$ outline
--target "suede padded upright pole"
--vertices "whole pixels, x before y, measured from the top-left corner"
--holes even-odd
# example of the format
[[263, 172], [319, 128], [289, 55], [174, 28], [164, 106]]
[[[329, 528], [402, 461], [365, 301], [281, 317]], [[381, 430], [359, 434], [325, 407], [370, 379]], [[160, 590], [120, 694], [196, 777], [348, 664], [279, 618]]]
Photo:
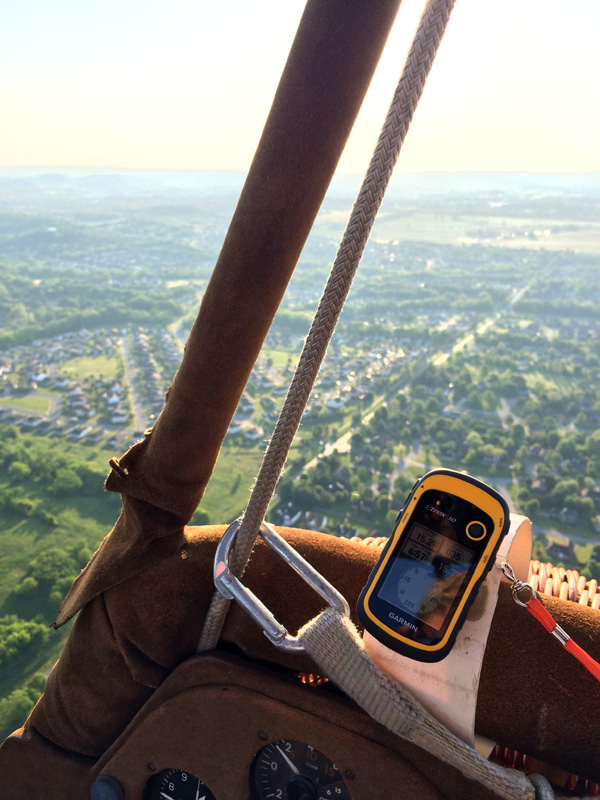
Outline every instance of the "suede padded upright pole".
[[400, 0], [308, 0], [266, 124], [237, 207], [164, 408], [149, 436], [114, 463], [106, 487], [123, 495], [123, 512], [115, 527], [69, 593], [62, 607], [56, 624], [63, 624], [92, 597], [128, 578], [183, 545], [183, 526], [189, 521], [205, 489], [230, 422], [333, 175], [397, 13]]

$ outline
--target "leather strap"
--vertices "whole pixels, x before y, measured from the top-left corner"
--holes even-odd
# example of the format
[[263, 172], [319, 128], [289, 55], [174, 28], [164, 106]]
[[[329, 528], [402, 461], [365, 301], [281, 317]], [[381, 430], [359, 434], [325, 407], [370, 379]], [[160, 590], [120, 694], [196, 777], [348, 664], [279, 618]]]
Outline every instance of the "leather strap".
[[151, 436], [131, 447], [108, 476], [107, 489], [123, 495], [123, 513], [107, 539], [72, 587], [61, 608], [56, 625], [62, 625], [95, 596], [135, 576], [180, 549], [184, 542], [183, 526], [188, 523], [203, 494], [236, 407], [317, 214], [362, 103], [395, 18], [401, 0], [308, 0], [243, 190], [165, 406], [153, 428]]

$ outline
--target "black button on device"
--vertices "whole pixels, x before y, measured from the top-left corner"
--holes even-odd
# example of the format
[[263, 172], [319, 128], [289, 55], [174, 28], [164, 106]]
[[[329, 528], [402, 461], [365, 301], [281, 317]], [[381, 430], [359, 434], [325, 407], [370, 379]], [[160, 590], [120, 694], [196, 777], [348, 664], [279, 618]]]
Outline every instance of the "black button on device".
[[124, 796], [122, 788], [118, 782], [113, 778], [109, 776], [103, 776], [94, 782], [90, 789], [90, 800], [123, 800]]
[[476, 521], [472, 521], [467, 525], [466, 529], [466, 533], [469, 539], [473, 541], [479, 541], [483, 539], [486, 535], [486, 527], [480, 522]]

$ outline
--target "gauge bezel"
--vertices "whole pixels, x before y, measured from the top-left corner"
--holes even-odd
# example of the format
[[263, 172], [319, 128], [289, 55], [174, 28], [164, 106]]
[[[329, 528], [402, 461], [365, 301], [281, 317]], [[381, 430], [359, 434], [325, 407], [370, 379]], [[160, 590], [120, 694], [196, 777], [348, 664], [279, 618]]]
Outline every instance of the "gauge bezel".
[[[251, 800], [270, 800], [274, 798], [288, 799], [287, 787], [297, 774], [306, 778], [313, 784], [317, 793], [317, 800], [334, 800], [352, 800], [350, 791], [339, 770], [326, 754], [311, 745], [292, 739], [277, 739], [262, 746], [256, 754], [253, 760], [250, 773], [250, 792]], [[278, 765], [271, 773], [277, 774], [278, 780], [273, 781], [269, 775], [261, 771], [261, 758], [270, 757], [272, 752], [275, 758], [269, 763]], [[280, 773], [286, 777], [279, 778], [279, 765], [284, 768]], [[335, 790], [343, 786], [341, 794]], [[279, 754], [274, 753], [279, 749]]]
[[188, 778], [191, 787], [192, 785], [191, 794], [186, 793], [182, 795], [173, 781], [173, 787], [168, 787], [170, 792], [169, 796], [170, 800], [198, 800], [198, 791], [204, 792], [203, 800], [217, 800], [214, 794], [209, 788], [201, 779], [187, 771], [174, 767], [167, 767], [149, 778], [144, 789], [143, 800], [164, 800], [165, 796], [164, 791], [164, 782], [170, 776], [179, 777], [180, 781], [186, 784], [185, 789], [187, 790]]

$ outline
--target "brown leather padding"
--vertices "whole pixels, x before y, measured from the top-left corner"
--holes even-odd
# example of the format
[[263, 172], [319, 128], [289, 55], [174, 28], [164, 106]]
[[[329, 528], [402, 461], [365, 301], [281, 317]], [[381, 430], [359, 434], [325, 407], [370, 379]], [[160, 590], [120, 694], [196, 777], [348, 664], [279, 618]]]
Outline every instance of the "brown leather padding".
[[88, 788], [90, 771], [96, 763], [96, 759], [80, 755], [56, 746], [32, 729], [22, 727], [5, 740], [0, 749], [0, 797], [4, 800], [23, 800], [27, 798], [34, 800], [88, 800], [89, 796]]
[[267, 743], [289, 738], [317, 748], [335, 764], [355, 800], [443, 800], [449, 787], [465, 789], [464, 780], [422, 751], [397, 739], [350, 703], [320, 688], [307, 687], [294, 680], [230, 657], [203, 655], [186, 661], [169, 677], [120, 738], [98, 763], [90, 778], [106, 775], [118, 780], [128, 798], [140, 798], [149, 776], [164, 769], [176, 767], [201, 778], [219, 800], [244, 800], [248, 797], [250, 773], [255, 754]]
[[[34, 792], [32, 796], [51, 800], [75, 796], [61, 789], [61, 780], [69, 788], [84, 769], [104, 754], [166, 678], [183, 661], [193, 655], [212, 592], [212, 565], [215, 547], [226, 526], [186, 528], [184, 548], [130, 580], [110, 590], [88, 604], [77, 618], [61, 657], [48, 680], [46, 691], [22, 729], [0, 749], [0, 796], [5, 800], [23, 798], [22, 787], [32, 752], [54, 771], [56, 783], [48, 796]], [[502, 586], [484, 663], [476, 723], [477, 731], [509, 746], [596, 780], [600, 779], [600, 757], [596, 744], [596, 724], [600, 711], [600, 693], [594, 680], [522, 609], [513, 604], [507, 587]], [[323, 602], [259, 540], [244, 580], [292, 632], [321, 610]], [[288, 541], [347, 597], [352, 608], [379, 551], [347, 540], [308, 531], [279, 529]], [[317, 669], [305, 656], [285, 654], [275, 648], [238, 607], [233, 606], [221, 642], [236, 647], [256, 662], [265, 661], [301, 670]], [[597, 611], [553, 598], [543, 600], [558, 621], [595, 659], [600, 659], [600, 615]]]
[[[523, 608], [515, 604], [507, 586], [502, 584], [483, 663], [477, 710], [476, 729], [478, 733], [514, 749], [600, 783], [600, 750], [598, 746], [597, 725], [600, 718], [600, 685], [584, 667], [578, 662]], [[596, 660], [600, 662], [600, 611], [586, 606], [542, 594], [540, 599], [559, 625]]]
[[[225, 527], [186, 528], [186, 545], [176, 554], [163, 560], [131, 580], [120, 584], [88, 604], [76, 619], [59, 661], [48, 680], [44, 696], [26, 723], [62, 747], [97, 758], [110, 746], [153, 691], [186, 658], [195, 653], [203, 622], [213, 593], [212, 570], [215, 549]], [[293, 634], [323, 608], [323, 601], [259, 539], [244, 580]], [[346, 596], [352, 607], [377, 557], [376, 551], [345, 540], [310, 531], [279, 529], [288, 541]], [[312, 673], [319, 669], [308, 657], [289, 654], [275, 648], [239, 607], [232, 605], [221, 640], [236, 647], [253, 658]]]

